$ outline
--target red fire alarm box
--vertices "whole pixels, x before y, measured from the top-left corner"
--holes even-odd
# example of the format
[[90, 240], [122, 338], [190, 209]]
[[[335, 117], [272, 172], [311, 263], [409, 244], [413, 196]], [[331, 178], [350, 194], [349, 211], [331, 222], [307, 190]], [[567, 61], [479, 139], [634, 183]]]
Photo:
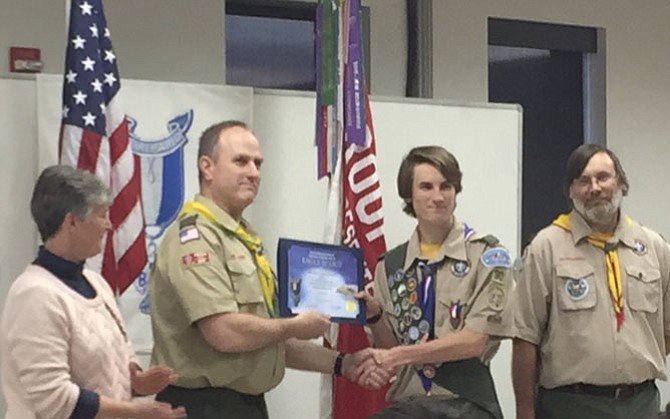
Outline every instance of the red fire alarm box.
[[41, 51], [39, 48], [19, 47], [10, 47], [9, 52], [9, 66], [10, 72], [35, 73], [41, 72], [43, 65], [41, 58]]

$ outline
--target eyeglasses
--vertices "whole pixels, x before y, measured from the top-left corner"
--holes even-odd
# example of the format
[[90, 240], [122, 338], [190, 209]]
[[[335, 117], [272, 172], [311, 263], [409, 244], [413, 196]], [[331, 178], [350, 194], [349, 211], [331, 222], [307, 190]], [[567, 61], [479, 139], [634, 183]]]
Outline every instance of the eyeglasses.
[[616, 175], [608, 172], [604, 172], [598, 174], [594, 176], [581, 176], [573, 181], [578, 187], [583, 188], [587, 188], [593, 185], [594, 180], [599, 186], [607, 183], [616, 178]]

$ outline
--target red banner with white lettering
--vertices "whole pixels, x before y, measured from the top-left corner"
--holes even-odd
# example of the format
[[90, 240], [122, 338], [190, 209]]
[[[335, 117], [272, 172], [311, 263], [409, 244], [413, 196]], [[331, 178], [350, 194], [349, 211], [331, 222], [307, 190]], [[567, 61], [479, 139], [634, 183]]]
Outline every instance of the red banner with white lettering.
[[[342, 178], [343, 207], [342, 216], [342, 244], [363, 249], [364, 269], [366, 289], [372, 285], [375, 266], [378, 259], [386, 250], [386, 246], [383, 231], [383, 220], [381, 190], [376, 167], [376, 154], [374, 133], [368, 96], [366, 92], [365, 97], [367, 114], [365, 143], [361, 146], [351, 143], [345, 148]], [[333, 419], [364, 419], [385, 406], [385, 395], [387, 388], [376, 391], [365, 390], [341, 377], [336, 377], [334, 381], [333, 396]], [[337, 351], [353, 352], [370, 346], [362, 326], [341, 324], [338, 332]]]

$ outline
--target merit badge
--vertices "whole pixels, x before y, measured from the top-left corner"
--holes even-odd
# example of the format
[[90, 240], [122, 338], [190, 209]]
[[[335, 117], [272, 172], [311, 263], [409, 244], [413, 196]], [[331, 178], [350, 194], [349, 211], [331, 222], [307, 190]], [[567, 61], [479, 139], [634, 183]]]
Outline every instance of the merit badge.
[[397, 317], [399, 317], [401, 313], [401, 309], [400, 304], [395, 304], [393, 311], [394, 315]]
[[400, 269], [399, 269], [395, 272], [394, 277], [394, 278], [396, 282], [399, 282], [404, 278], [404, 274], [402, 270]]
[[511, 258], [507, 250], [501, 247], [496, 247], [487, 250], [482, 254], [481, 259], [482, 263], [487, 267], [511, 267]]
[[448, 308], [450, 323], [453, 329], [458, 329], [461, 323], [462, 319], [462, 311], [463, 305], [460, 304], [460, 300], [454, 302], [452, 301]]
[[201, 264], [209, 262], [209, 254], [206, 252], [196, 252], [192, 253], [186, 254], [182, 256], [182, 265], [187, 266]]
[[391, 292], [391, 297], [393, 302], [397, 302], [398, 298], [398, 294], [396, 289], [392, 289]]
[[636, 254], [641, 256], [647, 253], [647, 247], [644, 243], [639, 240], [635, 240], [634, 246], [633, 249]]
[[425, 377], [429, 379], [433, 379], [434, 378], [436, 374], [436, 370], [434, 366], [432, 365], [424, 365], [422, 369], [422, 372]]
[[408, 332], [408, 336], [411, 341], [415, 341], [418, 340], [420, 335], [419, 330], [416, 326], [413, 326], [409, 328]]
[[426, 334], [429, 332], [430, 326], [429, 322], [425, 319], [420, 321], [418, 327], [421, 334]]
[[416, 288], [417, 283], [416, 279], [412, 278], [411, 278], [407, 280], [407, 287], [408, 291], [413, 292]]
[[412, 268], [409, 268], [405, 274], [405, 277], [410, 278], [415, 278], [416, 276], [416, 272], [415, 268], [411, 267]]
[[409, 312], [407, 312], [403, 314], [403, 316], [402, 321], [408, 326], [410, 326], [412, 323], [412, 318]]
[[394, 275], [389, 275], [387, 279], [388, 287], [391, 288], [394, 286], [395, 280], [395, 279]]
[[409, 300], [411, 304], [415, 304], [417, 300], [418, 296], [417, 292], [415, 291], [413, 291], [409, 296]]
[[409, 299], [408, 297], [404, 297], [401, 301], [401, 307], [403, 311], [406, 311], [409, 307], [410, 306]]
[[581, 300], [587, 295], [589, 290], [589, 285], [585, 278], [578, 279], [570, 278], [565, 281], [565, 290], [571, 300], [577, 301]]
[[421, 308], [416, 306], [412, 306], [410, 310], [410, 314], [413, 319], [417, 321], [421, 319], [423, 313], [422, 312]]
[[454, 276], [458, 277], [462, 277], [466, 275], [469, 271], [469, 264], [465, 261], [453, 261], [455, 262], [451, 263], [450, 269]]
[[405, 331], [407, 326], [402, 322], [399, 322], [398, 325], [398, 329], [399, 333], [403, 334]]
[[398, 296], [401, 297], [405, 297], [407, 294], [407, 289], [405, 285], [406, 284], [400, 284], [397, 289], [398, 289]]
[[179, 231], [179, 239], [181, 244], [183, 244], [193, 240], [196, 240], [200, 238], [199, 233], [199, 232], [195, 226], [191, 227], [185, 228]]
[[489, 290], [488, 307], [496, 311], [500, 311], [504, 308], [505, 300], [505, 292], [502, 287], [496, 285], [492, 285]]

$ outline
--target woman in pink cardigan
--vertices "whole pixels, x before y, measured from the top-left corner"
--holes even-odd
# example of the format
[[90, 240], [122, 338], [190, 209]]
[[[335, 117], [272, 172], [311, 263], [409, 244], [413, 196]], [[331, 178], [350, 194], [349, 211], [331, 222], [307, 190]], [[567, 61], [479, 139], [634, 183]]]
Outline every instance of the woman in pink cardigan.
[[2, 363], [2, 387], [7, 404], [6, 419], [30, 419], [155, 418], [164, 419], [185, 417], [185, 410], [151, 400], [132, 400], [132, 396], [154, 394], [175, 380], [172, 370], [162, 367], [153, 367], [143, 372], [138, 366], [111, 289], [100, 275], [83, 267], [85, 260], [100, 253], [102, 249], [102, 239], [111, 226], [107, 213], [111, 198], [109, 190], [92, 174], [66, 166], [51, 166], [43, 171], [36, 183], [31, 202], [31, 212], [43, 241], [37, 257], [13, 283], [8, 293], [0, 325], [0, 359]]

